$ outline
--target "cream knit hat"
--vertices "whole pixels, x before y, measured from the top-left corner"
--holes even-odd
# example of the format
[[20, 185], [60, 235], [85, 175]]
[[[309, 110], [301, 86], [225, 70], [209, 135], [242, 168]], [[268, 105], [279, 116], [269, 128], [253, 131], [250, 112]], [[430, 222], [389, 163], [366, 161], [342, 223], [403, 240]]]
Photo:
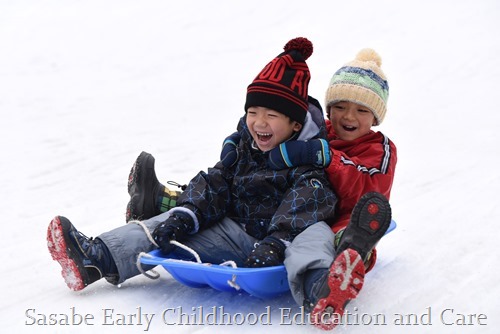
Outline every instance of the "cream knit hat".
[[388, 84], [385, 75], [381, 69], [381, 57], [372, 49], [366, 48], [359, 52], [354, 60], [346, 64], [333, 75], [326, 93], [325, 103], [327, 110], [332, 105], [341, 101], [348, 101], [363, 105], [372, 111], [376, 120], [376, 125], [381, 124], [385, 116], [389, 90]]

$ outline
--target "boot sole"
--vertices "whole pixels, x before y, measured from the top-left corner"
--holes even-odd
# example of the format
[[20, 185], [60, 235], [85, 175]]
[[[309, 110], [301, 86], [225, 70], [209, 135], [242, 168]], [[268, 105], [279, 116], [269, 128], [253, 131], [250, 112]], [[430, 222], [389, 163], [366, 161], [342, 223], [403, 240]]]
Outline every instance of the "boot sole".
[[351, 220], [342, 237], [339, 247], [339, 253], [348, 248], [354, 249], [364, 257], [370, 250], [374, 248], [377, 243], [384, 235], [390, 226], [391, 218], [391, 208], [389, 203], [385, 197], [379, 193], [371, 192], [362, 196], [354, 208], [351, 216]]
[[[147, 177], [148, 169], [154, 169], [155, 160], [153, 156], [143, 150], [134, 163], [129, 174], [128, 183], [128, 192], [131, 197], [126, 209], [126, 222], [137, 219], [146, 219], [152, 217], [144, 217], [146, 211], [144, 202], [145, 198], [145, 192], [143, 188], [138, 193], [138, 185], [144, 182], [144, 178]], [[153, 170], [153, 176], [156, 177]], [[157, 179], [155, 183], [158, 183]]]
[[363, 261], [361, 257], [355, 250], [347, 249], [340, 254], [335, 260], [330, 268], [328, 278], [328, 284], [330, 291], [328, 296], [319, 300], [311, 313], [311, 321], [315, 327], [325, 330], [330, 330], [341, 323], [345, 308], [349, 301], [356, 298], [362, 287], [364, 282], [365, 270]]
[[[135, 161], [130, 171], [128, 181], [128, 192], [131, 197], [134, 194], [136, 190], [134, 186], [138, 184], [141, 180], [140, 175], [144, 175], [147, 171], [145, 170], [148, 168], [154, 168], [155, 161], [154, 157], [150, 154], [146, 152], [142, 151]], [[140, 173], [137, 172], [140, 171]]]
[[61, 273], [67, 285], [71, 290], [76, 291], [82, 290], [88, 284], [85, 284], [85, 279], [81, 273], [86, 271], [82, 263], [77, 263], [73, 258], [72, 254], [76, 254], [76, 250], [71, 245], [71, 243], [64, 238], [70, 228], [71, 224], [66, 218], [58, 216], [50, 222], [47, 232], [47, 246], [53, 260], [58, 262], [62, 268]]

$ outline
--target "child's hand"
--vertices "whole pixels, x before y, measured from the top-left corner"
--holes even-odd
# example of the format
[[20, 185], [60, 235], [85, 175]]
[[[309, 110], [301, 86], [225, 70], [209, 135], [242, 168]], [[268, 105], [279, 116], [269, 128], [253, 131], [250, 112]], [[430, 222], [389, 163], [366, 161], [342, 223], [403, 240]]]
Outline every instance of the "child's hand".
[[168, 254], [173, 250], [175, 246], [170, 243], [171, 240], [180, 240], [184, 238], [188, 233], [192, 231], [194, 227], [194, 223], [192, 218], [189, 214], [182, 212], [174, 212], [167, 220], [160, 224], [156, 227], [153, 233], [153, 239], [157, 244], [163, 253]]
[[331, 161], [331, 154], [328, 142], [323, 139], [311, 139], [310, 141], [304, 141], [296, 140], [285, 142], [270, 151], [269, 156], [269, 165], [272, 169], [277, 170], [306, 165], [311, 165], [322, 168], [327, 167]]
[[285, 246], [280, 240], [272, 236], [268, 236], [260, 242], [254, 250], [250, 254], [245, 262], [245, 267], [265, 267], [276, 266], [282, 264], [284, 260]]

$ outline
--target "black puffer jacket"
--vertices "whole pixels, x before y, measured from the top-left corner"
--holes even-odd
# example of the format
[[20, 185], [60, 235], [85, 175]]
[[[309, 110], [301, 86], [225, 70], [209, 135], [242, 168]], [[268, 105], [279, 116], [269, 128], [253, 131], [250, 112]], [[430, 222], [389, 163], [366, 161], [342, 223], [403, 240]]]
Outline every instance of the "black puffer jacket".
[[[199, 228], [206, 228], [221, 221], [225, 216], [244, 225], [247, 233], [261, 240], [271, 234], [282, 239], [290, 241], [298, 234], [311, 224], [332, 218], [337, 199], [330, 187], [323, 170], [310, 166], [304, 166], [276, 171], [268, 168], [268, 153], [261, 151], [253, 145], [253, 140], [247, 128], [244, 115], [240, 120], [238, 129], [241, 139], [238, 148], [238, 161], [230, 168], [225, 168], [220, 161], [206, 172], [202, 171], [192, 179], [178, 201], [178, 205], [191, 210], [197, 216]], [[303, 128], [298, 137], [303, 140], [317, 137], [325, 129], [315, 123], [309, 114]]]

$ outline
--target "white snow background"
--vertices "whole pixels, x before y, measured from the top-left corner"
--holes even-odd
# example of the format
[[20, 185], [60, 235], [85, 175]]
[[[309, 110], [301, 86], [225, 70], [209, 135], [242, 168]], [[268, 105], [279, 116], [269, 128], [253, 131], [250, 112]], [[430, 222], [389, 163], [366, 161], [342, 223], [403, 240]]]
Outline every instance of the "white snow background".
[[[122, 224], [128, 196], [126, 186], [130, 167], [142, 149], [156, 157], [156, 171], [161, 181], [174, 180], [184, 184], [200, 170], [205, 170], [217, 161], [223, 139], [234, 130], [243, 110], [246, 88], [263, 66], [279, 53], [290, 38], [304, 36], [314, 43], [314, 52], [308, 61], [312, 76], [309, 93], [322, 101], [332, 73], [364, 47], [372, 47], [380, 53], [391, 90], [386, 120], [379, 128], [397, 144], [399, 158], [391, 202], [398, 228], [380, 243], [377, 267], [366, 276], [365, 287], [347, 309], [360, 318], [352, 324], [337, 327], [336, 333], [494, 333], [499, 329], [498, 238], [500, 178], [498, 174], [500, 106], [497, 100], [500, 80], [499, 2], [494, 0], [378, 1], [149, 1], [0, 0], [0, 213], [2, 218], [0, 314], [2, 333], [144, 333], [220, 333], [265, 331], [271, 333], [321, 333], [309, 325], [288, 325], [279, 317], [283, 309], [291, 308], [292, 315], [300, 311], [289, 294], [267, 301], [242, 294], [184, 287], [160, 267], [161, 279], [152, 281], [141, 275], [117, 287], [101, 281], [80, 292], [69, 291], [61, 277], [59, 265], [51, 259], [46, 246], [46, 228], [54, 215], [65, 215], [85, 234], [92, 237]], [[185, 313], [201, 306], [206, 311], [221, 305], [230, 315], [271, 312], [272, 325], [165, 325], [160, 318], [164, 309], [182, 307]], [[41, 315], [72, 313], [93, 315], [92, 325], [41, 325]], [[135, 314], [139, 311], [155, 315], [149, 328], [136, 320], [127, 325], [118, 324], [119, 314]], [[400, 315], [418, 317], [405, 326], [394, 323]], [[377, 313], [385, 315], [385, 324], [375, 323]], [[480, 315], [481, 320], [469, 322], [469, 314]], [[469, 325], [460, 325], [463, 313]], [[104, 319], [104, 308], [112, 316]]]

